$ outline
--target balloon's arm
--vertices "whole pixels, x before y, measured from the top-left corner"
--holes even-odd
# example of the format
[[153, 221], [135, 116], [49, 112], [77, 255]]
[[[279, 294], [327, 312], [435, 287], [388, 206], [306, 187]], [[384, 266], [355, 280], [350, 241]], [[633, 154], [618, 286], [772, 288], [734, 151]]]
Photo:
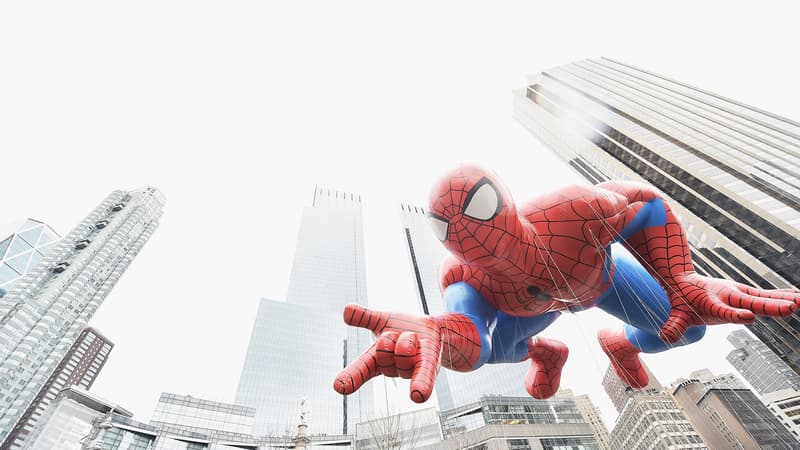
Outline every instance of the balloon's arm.
[[[488, 327], [484, 326], [482, 335], [474, 323], [480, 323], [480, 310], [467, 304], [477, 299], [466, 297], [454, 302], [463, 307], [471, 317], [459, 312], [448, 312], [435, 316], [423, 316], [401, 313], [375, 311], [356, 304], [346, 305], [342, 316], [346, 324], [371, 330], [378, 340], [351, 363], [334, 379], [334, 390], [345, 395], [355, 392], [370, 379], [378, 375], [410, 379], [410, 396], [413, 401], [421, 403], [430, 398], [440, 366], [460, 371], [470, 371], [480, 366], [489, 356], [483, 354], [483, 348], [489, 348]], [[451, 294], [453, 299], [458, 296], [459, 290], [454, 288]], [[482, 346], [483, 341], [487, 342], [487, 347]]]
[[676, 285], [675, 277], [694, 271], [687, 239], [683, 227], [667, 202], [656, 189], [646, 184], [627, 182], [605, 182], [597, 185], [598, 188], [618, 195], [609, 197], [609, 207], [615, 214], [605, 222], [614, 228], [614, 240], [620, 241], [629, 248], [645, 267], [668, 291]]
[[[446, 287], [443, 292], [447, 309], [449, 313], [436, 317], [437, 322], [442, 322], [442, 366], [459, 371], [470, 371], [478, 368], [488, 361], [492, 353], [492, 332], [495, 327], [498, 313], [483, 297], [477, 290], [464, 281], [459, 281]], [[461, 317], [459, 329], [448, 325], [448, 316], [456, 316]], [[476, 355], [477, 358], [462, 358], [462, 354]]]

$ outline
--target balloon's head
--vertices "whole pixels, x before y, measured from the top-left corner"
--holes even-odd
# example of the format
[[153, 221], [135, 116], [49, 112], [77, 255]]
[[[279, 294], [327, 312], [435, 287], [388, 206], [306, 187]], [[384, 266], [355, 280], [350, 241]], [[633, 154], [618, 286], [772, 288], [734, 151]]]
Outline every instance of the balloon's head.
[[515, 242], [519, 242], [521, 225], [513, 199], [505, 187], [493, 173], [476, 166], [464, 165], [446, 174], [434, 186], [429, 199], [428, 219], [436, 237], [444, 244], [447, 249], [462, 261], [479, 264], [485, 258], [506, 257]]

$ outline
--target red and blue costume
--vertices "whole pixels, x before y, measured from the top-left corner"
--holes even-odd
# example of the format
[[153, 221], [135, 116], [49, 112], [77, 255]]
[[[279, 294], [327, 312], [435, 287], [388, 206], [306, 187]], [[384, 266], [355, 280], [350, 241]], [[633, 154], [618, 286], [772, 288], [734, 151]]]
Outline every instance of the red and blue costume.
[[608, 182], [593, 186], [573, 186], [539, 197], [517, 208], [508, 191], [493, 174], [477, 167], [463, 166], [444, 177], [432, 190], [428, 215], [435, 234], [452, 254], [442, 264], [441, 281], [448, 312], [437, 317], [373, 311], [358, 305], [348, 305], [343, 313], [346, 324], [370, 329], [377, 337], [375, 344], [337, 376], [333, 387], [342, 394], [350, 394], [376, 375], [410, 378], [411, 399], [422, 403], [430, 397], [440, 365], [456, 371], [472, 371], [487, 363], [532, 362], [524, 383], [533, 398], [548, 398], [558, 390], [561, 371], [569, 353], [563, 342], [537, 336], [564, 311], [578, 311], [596, 306], [626, 323], [624, 330], [602, 330], [597, 338], [619, 377], [633, 387], [644, 387], [649, 379], [638, 358], [640, 352], [653, 353], [700, 340], [707, 324], [753, 322], [755, 315], [790, 316], [800, 305], [800, 291], [791, 289], [761, 290], [734, 282], [702, 276], [694, 271], [684, 230], [665, 200], [655, 189], [640, 183]]

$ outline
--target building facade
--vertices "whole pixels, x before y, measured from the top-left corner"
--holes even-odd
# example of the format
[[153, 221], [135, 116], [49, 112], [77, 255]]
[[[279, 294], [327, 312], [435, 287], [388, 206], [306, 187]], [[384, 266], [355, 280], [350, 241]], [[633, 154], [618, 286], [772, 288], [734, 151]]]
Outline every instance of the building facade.
[[[132, 418], [132, 413], [120, 406], [103, 399], [77, 386], [72, 386], [61, 391], [53, 401], [22, 446], [23, 450], [82, 450], [86, 448], [105, 449], [111, 448], [106, 446], [91, 445], [93, 440], [91, 437], [96, 420], [113, 415], [123, 418]], [[117, 446], [113, 447], [128, 450], [150, 449], [143, 445], [136, 446], [137, 443], [142, 444], [148, 443], [143, 439], [128, 439], [124, 447]]]
[[624, 383], [617, 375], [610, 365], [607, 368], [602, 381], [602, 386], [614, 405], [617, 412], [621, 412], [625, 406], [625, 403], [638, 392], [654, 392], [659, 391], [663, 388], [656, 377], [652, 373], [646, 364], [643, 361], [642, 364], [649, 376], [649, 383], [645, 388], [639, 389], [632, 388]]
[[94, 313], [157, 227], [164, 205], [164, 197], [153, 187], [135, 191], [113, 191], [91, 213], [44, 256], [40, 262], [17, 281], [0, 302], [0, 441], [4, 441], [34, 400], [85, 327]]
[[17, 450], [21, 448], [26, 438], [59, 392], [65, 388], [75, 386], [87, 390], [91, 387], [105, 363], [113, 347], [113, 343], [94, 328], [88, 327], [83, 330], [37, 395], [34, 400], [24, 413], [2, 445], [0, 445], [0, 450]]
[[509, 449], [517, 450], [530, 449], [558, 450], [565, 449], [596, 450], [600, 448], [594, 436], [592, 428], [584, 419], [571, 392], [560, 392], [548, 400], [536, 400], [529, 396], [521, 397], [483, 396], [476, 402], [441, 412], [442, 429], [445, 440], [434, 448], [451, 450], [460, 449], [502, 450]]
[[354, 450], [410, 450], [431, 446], [435, 448], [442, 440], [441, 428], [438, 410], [432, 407], [413, 411], [391, 415], [362, 422], [356, 425], [354, 445]]
[[211, 434], [215, 432], [219, 432], [252, 437], [255, 413], [255, 409], [239, 405], [217, 402], [183, 395], [168, 393], [162, 393], [155, 408], [150, 424], [164, 430], [188, 431], [203, 434]]
[[608, 429], [600, 414], [598, 409], [587, 394], [583, 394], [575, 397], [575, 403], [585, 422], [589, 424], [592, 429], [595, 439], [600, 450], [611, 450]]
[[6, 225], [0, 227], [0, 267], [0, 291], [8, 291], [16, 281], [37, 265], [50, 249], [54, 247], [60, 237], [50, 226], [43, 222], [29, 218], [23, 221]]
[[[172, 394], [163, 394], [158, 402], [160, 411], [154, 417], [165, 421], [153, 421], [149, 424], [134, 420], [131, 413], [120, 406], [102, 399], [80, 388], [73, 386], [62, 391], [36, 427], [30, 439], [25, 442], [22, 450], [244, 450], [299, 449], [351, 449], [352, 436], [320, 436], [309, 439], [298, 439], [298, 435], [281, 438], [257, 437], [239, 433], [253, 421], [252, 409], [239, 406]], [[198, 426], [206, 417], [210, 421], [203, 426]], [[231, 432], [212, 428], [222, 428], [235, 430]], [[207, 430], [201, 434], [200, 429]]]
[[755, 389], [761, 395], [781, 390], [790, 389], [800, 391], [800, 376], [792, 369], [761, 341], [753, 337], [743, 329], [732, 332], [727, 338], [736, 348], [728, 354], [726, 358], [734, 367]]
[[642, 450], [661, 449], [710, 449], [725, 448], [706, 445], [685, 414], [668, 393], [661, 390], [642, 391], [629, 398], [619, 416], [615, 425], [610, 434], [610, 444], [612, 449], [638, 449]]
[[[798, 287], [800, 281], [800, 189], [800, 135], [798, 123], [627, 64], [604, 58], [583, 61], [551, 69], [531, 78], [526, 89], [514, 93], [514, 117], [591, 183], [613, 180], [645, 181], [665, 193], [685, 226], [697, 272], [767, 288]], [[800, 373], [800, 321], [796, 314], [785, 318], [760, 318], [747, 327], [796, 371]]]
[[338, 435], [352, 433], [356, 423], [372, 417], [375, 408], [373, 388], [369, 383], [356, 393], [345, 397], [333, 391], [333, 378], [372, 344], [370, 331], [346, 326], [342, 320], [342, 310], [347, 303], [366, 304], [366, 275], [360, 195], [316, 187], [312, 206], [304, 208], [298, 238], [286, 302], [265, 299], [261, 301], [251, 336], [235, 399], [235, 403], [256, 408], [254, 431], [256, 435], [284, 436], [295, 432], [297, 407], [303, 399], [307, 399], [309, 412], [308, 433]]
[[800, 392], [792, 389], [786, 389], [769, 393], [762, 396], [762, 401], [773, 415], [775, 415], [782, 425], [788, 429], [794, 437], [800, 441]]
[[753, 448], [783, 450], [798, 448], [798, 441], [758, 399], [749, 389], [732, 389], [709, 387], [695, 378], [675, 384], [672, 395], [705, 443], [711, 448], [751, 449]]
[[[400, 211], [402, 234], [413, 273], [413, 280], [419, 303], [419, 309], [423, 314], [430, 315], [442, 314], [446, 311], [440, 288], [439, 269], [441, 263], [448, 253], [441, 242], [437, 240], [430, 228], [423, 208], [407, 204], [401, 204]], [[515, 364], [486, 364], [476, 371], [470, 372], [460, 372], [445, 370], [440, 371], [435, 384], [435, 394], [441, 410], [455, 409], [459, 406], [476, 402], [483, 396], [490, 395], [519, 396], [529, 396], [523, 384], [530, 363], [526, 361]]]

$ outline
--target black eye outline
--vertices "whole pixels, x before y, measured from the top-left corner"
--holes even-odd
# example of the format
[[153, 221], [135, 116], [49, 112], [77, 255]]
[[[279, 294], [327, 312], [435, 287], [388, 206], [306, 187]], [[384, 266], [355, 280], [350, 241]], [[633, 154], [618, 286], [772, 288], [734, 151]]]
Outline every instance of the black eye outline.
[[[445, 224], [444, 235], [443, 239], [436, 235], [435, 230], [434, 233], [437, 238], [442, 242], [446, 241], [449, 234], [449, 230], [450, 226], [449, 220], [441, 216], [431, 213], [427, 213], [426, 216], [430, 219], [435, 219]], [[434, 222], [428, 222], [431, 224]]]
[[[473, 219], [483, 221], [489, 221], [493, 219], [497, 216], [504, 206], [499, 192], [495, 185], [486, 177], [482, 177], [469, 191], [463, 204], [462, 209], [464, 215]], [[467, 209], [474, 196], [480, 188], [487, 184], [491, 187], [497, 198], [497, 206], [495, 211], [489, 218], [483, 219], [466, 214]]]

